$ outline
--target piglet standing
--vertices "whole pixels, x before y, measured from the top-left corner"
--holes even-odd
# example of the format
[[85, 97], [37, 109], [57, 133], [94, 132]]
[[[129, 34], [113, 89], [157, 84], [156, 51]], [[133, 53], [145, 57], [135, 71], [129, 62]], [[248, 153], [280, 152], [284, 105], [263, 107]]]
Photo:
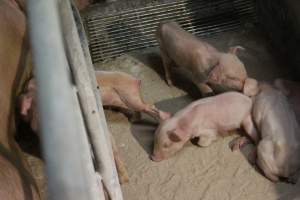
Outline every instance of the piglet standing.
[[185, 69], [191, 76], [192, 81], [199, 89], [202, 95], [206, 96], [210, 93], [214, 93], [212, 88], [216, 87], [220, 87], [224, 90], [235, 90], [240, 91], [243, 89], [244, 83], [247, 77], [247, 73], [243, 63], [239, 59], [236, 55], [237, 49], [244, 49], [238, 45], [229, 49], [228, 53], [219, 52], [216, 48], [206, 42], [203, 41], [191, 34], [185, 31], [175, 22], [167, 22], [165, 23], [160, 23], [157, 29], [156, 35], [160, 48], [167, 84], [172, 85], [170, 74], [170, 69], [173, 64]]
[[187, 141], [195, 137], [199, 137], [198, 145], [202, 147], [209, 146], [214, 141], [223, 136], [229, 131], [235, 130], [243, 127], [247, 133], [257, 139], [257, 133], [251, 118], [251, 114], [252, 102], [250, 98], [237, 92], [228, 92], [212, 97], [201, 99], [192, 103], [182, 110], [178, 112], [172, 117], [161, 122], [155, 133], [153, 153], [151, 157], [153, 161], [160, 161], [168, 158], [173, 155], [182, 148]]
[[[287, 99], [282, 93], [271, 86], [266, 84], [261, 84], [259, 94], [254, 98], [253, 111], [253, 118], [257, 127], [260, 131], [260, 140], [257, 146], [257, 154], [256, 163], [262, 170], [266, 177], [273, 181], [278, 181], [281, 177], [294, 184], [297, 180], [300, 167], [300, 134], [299, 125], [296, 119], [296, 117]], [[249, 135], [254, 140], [259, 140], [251, 135]]]

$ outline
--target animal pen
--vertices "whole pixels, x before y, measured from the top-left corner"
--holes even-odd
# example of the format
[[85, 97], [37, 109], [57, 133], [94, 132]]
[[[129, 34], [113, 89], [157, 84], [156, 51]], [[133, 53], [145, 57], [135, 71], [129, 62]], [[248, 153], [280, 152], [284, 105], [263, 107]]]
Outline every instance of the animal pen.
[[[145, 199], [158, 200], [235, 199], [296, 199], [300, 197], [299, 182], [296, 186], [283, 183], [272, 183], [262, 176], [246, 159], [252, 146], [248, 145], [242, 153], [232, 153], [227, 145], [235, 136], [226, 137], [206, 148], [200, 148], [190, 144], [172, 158], [161, 163], [154, 163], [149, 158], [152, 148], [153, 136], [157, 123], [143, 114], [141, 122], [130, 123], [127, 117], [113, 110], [104, 110], [101, 101], [95, 75], [95, 70], [120, 71], [128, 73], [142, 79], [141, 92], [144, 98], [158, 107], [173, 114], [198, 97], [197, 90], [180, 72], [175, 70], [171, 73], [175, 80], [175, 87], [168, 87], [162, 77], [163, 69], [154, 32], [161, 21], [176, 21], [186, 30], [226, 52], [230, 46], [241, 45], [246, 49], [238, 55], [244, 63], [250, 76], [262, 80], [272, 81], [277, 77], [299, 79], [299, 40], [300, 24], [299, 3], [295, 0], [139, 0], [95, 1], [80, 13], [70, 0], [57, 1], [53, 0], [44, 1], [28, 0], [27, 8], [37, 83], [40, 88], [38, 96], [41, 119], [42, 146], [45, 159], [49, 200], [87, 199], [93, 200], [104, 199], [107, 194], [111, 200], [141, 200]], [[112, 151], [109, 132], [112, 133], [129, 174], [129, 183], [120, 186]]]

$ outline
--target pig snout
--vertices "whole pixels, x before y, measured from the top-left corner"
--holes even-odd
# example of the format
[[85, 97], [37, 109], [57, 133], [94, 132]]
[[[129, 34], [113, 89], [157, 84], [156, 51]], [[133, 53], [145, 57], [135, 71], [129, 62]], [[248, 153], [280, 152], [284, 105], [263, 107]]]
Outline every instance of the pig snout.
[[251, 97], [257, 95], [259, 91], [259, 85], [257, 80], [250, 78], [246, 78], [246, 79], [244, 83], [243, 89], [243, 93], [247, 96]]
[[32, 98], [31, 98], [26, 95], [21, 95], [19, 100], [20, 114], [25, 117], [26, 116], [28, 115], [28, 112], [31, 107], [32, 102]]

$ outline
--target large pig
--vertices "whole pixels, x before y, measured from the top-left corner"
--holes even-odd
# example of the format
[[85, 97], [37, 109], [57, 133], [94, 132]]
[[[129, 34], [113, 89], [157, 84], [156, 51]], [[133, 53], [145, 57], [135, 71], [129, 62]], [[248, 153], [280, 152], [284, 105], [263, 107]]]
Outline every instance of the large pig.
[[30, 170], [25, 160], [19, 147], [13, 138], [16, 131], [14, 120], [14, 107], [15, 96], [23, 79], [23, 75], [30, 64], [30, 58], [28, 42], [26, 35], [26, 26], [25, 15], [21, 9], [21, 1], [7, 0], [0, 0], [0, 72], [0, 124], [0, 199], [31, 200], [35, 200], [40, 199], [38, 191], [30, 172]]
[[257, 139], [257, 133], [251, 118], [251, 114], [252, 102], [250, 98], [237, 92], [227, 92], [216, 96], [201, 99], [192, 103], [182, 110], [178, 112], [172, 117], [162, 122], [155, 132], [154, 145], [154, 149], [151, 158], [155, 161], [160, 161], [168, 158], [181, 149], [188, 140], [195, 137], [199, 137], [198, 145], [204, 147], [209, 146], [214, 141], [223, 136], [229, 131], [241, 128], [244, 128], [247, 133]]
[[216, 86], [223, 88], [223, 90], [235, 90], [240, 91], [243, 89], [244, 83], [247, 77], [247, 73], [243, 64], [236, 55], [237, 50], [243, 48], [238, 46], [229, 49], [228, 53], [224, 53], [219, 51], [211, 45], [203, 41], [191, 34], [185, 31], [175, 22], [169, 22], [165, 23], [160, 23], [156, 33], [160, 48], [167, 84], [172, 85], [170, 74], [170, 69], [173, 64], [185, 69], [190, 73], [193, 82], [204, 96], [206, 96], [213, 92], [213, 88]]
[[138, 79], [128, 74], [121, 72], [96, 71], [96, 75], [97, 81], [100, 87], [100, 92], [103, 105], [114, 106], [123, 108], [128, 109], [139, 112], [144, 112], [157, 119], [160, 120], [167, 118], [169, 114], [165, 112], [159, 110], [152, 104], [145, 103], [140, 94], [140, 87], [141, 81]]
[[[260, 132], [260, 140], [257, 147], [257, 156], [256, 163], [262, 170], [266, 176], [268, 178], [273, 181], [277, 181], [281, 178], [285, 178], [289, 182], [295, 183], [298, 178], [298, 172], [300, 168], [300, 134], [299, 125], [296, 119], [296, 117], [287, 99], [282, 93], [271, 86], [266, 84], [261, 84], [259, 94], [254, 99], [252, 115], [253, 113], [253, 119]], [[252, 136], [250, 137], [255, 140], [259, 139]]]
[[275, 88], [279, 89], [287, 98], [293, 109], [296, 115], [298, 121], [300, 124], [300, 83], [298, 82], [288, 80], [280, 79], [276, 79], [274, 82], [274, 84]]

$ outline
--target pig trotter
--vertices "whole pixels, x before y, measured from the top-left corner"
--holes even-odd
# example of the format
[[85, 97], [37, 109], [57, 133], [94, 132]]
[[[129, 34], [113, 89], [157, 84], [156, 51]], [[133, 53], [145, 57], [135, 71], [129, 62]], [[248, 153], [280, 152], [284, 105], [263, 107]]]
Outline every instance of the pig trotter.
[[214, 94], [213, 90], [206, 84], [204, 83], [198, 83], [197, 86], [200, 91], [202, 95], [202, 97], [206, 97], [213, 96]]
[[161, 111], [156, 108], [155, 105], [151, 105], [149, 104], [143, 109], [143, 113], [144, 112], [148, 114], [154, 118], [160, 121], [164, 120], [170, 117], [170, 114], [166, 112]]
[[236, 151], [240, 149], [245, 145], [251, 143], [251, 141], [245, 136], [241, 137], [239, 137], [234, 139], [231, 143], [232, 143], [231, 148], [231, 149], [233, 152]]
[[208, 134], [199, 136], [199, 139], [197, 144], [201, 147], [209, 147], [207, 146], [211, 145], [211, 143], [217, 140], [217, 137], [215, 133], [213, 132], [209, 132], [212, 134]]

